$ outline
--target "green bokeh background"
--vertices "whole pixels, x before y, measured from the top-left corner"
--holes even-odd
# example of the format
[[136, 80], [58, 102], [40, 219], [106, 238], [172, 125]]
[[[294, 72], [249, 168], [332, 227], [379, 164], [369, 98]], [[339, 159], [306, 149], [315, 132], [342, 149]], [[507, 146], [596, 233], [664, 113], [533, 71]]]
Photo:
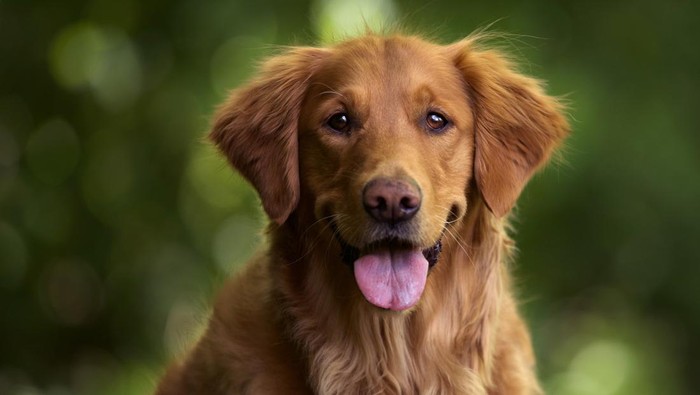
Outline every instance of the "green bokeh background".
[[547, 80], [550, 93], [569, 97], [573, 132], [564, 152], [565, 162], [539, 174], [522, 194], [515, 224], [519, 255], [515, 269], [524, 310], [532, 329], [543, 384], [552, 395], [693, 394], [700, 388], [700, 191], [700, 46], [700, 2], [647, 0], [618, 2], [566, 1], [317, 1], [149, 0], [38, 1], [0, 0], [0, 357], [0, 394], [137, 394], [150, 392], [166, 363], [186, 349], [203, 325], [211, 297], [221, 281], [248, 257], [261, 240], [259, 229], [265, 221], [255, 194], [202, 139], [213, 109], [229, 90], [250, 76], [256, 63], [277, 45], [325, 42], [361, 31], [365, 26], [397, 23], [449, 43], [495, 21], [492, 30], [509, 33], [500, 42], [520, 59], [524, 72]]

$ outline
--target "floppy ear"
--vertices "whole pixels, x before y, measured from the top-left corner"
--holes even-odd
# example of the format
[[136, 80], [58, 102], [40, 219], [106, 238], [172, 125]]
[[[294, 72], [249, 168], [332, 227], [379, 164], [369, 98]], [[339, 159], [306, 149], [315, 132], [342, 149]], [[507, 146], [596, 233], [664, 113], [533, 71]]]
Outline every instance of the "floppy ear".
[[209, 137], [228, 158], [230, 162], [257, 190], [265, 210], [271, 219], [279, 224], [283, 224], [298, 204], [299, 196], [298, 143], [297, 130], [301, 104], [307, 89], [307, 83], [315, 67], [325, 51], [317, 48], [293, 48], [282, 54], [268, 59], [262, 66], [256, 78], [244, 86], [233, 91], [228, 99], [217, 111]]
[[474, 39], [467, 39], [454, 45], [457, 66], [464, 77], [472, 100], [475, 119], [475, 141], [474, 170], [476, 183], [489, 209], [497, 216], [503, 216], [513, 207], [520, 193], [531, 176], [549, 157], [554, 149], [569, 132], [568, 122], [562, 114], [564, 107], [556, 99], [545, 94], [539, 81], [522, 75], [516, 72], [513, 65], [505, 56], [494, 50], [478, 50]]

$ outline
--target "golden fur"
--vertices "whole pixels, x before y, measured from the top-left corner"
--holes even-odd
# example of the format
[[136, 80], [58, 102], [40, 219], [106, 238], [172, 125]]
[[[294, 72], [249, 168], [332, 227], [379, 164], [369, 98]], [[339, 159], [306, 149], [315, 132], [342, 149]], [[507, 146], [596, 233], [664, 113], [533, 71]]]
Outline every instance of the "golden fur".
[[[512, 243], [506, 233], [506, 217], [531, 174], [542, 165], [569, 131], [559, 102], [543, 93], [538, 81], [515, 72], [513, 64], [497, 51], [482, 48], [474, 37], [443, 47], [415, 37], [369, 35], [326, 48], [292, 48], [268, 60], [254, 80], [233, 92], [216, 115], [211, 137], [237, 170], [252, 183], [272, 221], [268, 228], [270, 244], [222, 288], [206, 333], [183, 362], [172, 366], [160, 383], [157, 394], [539, 394], [529, 334], [517, 311], [507, 269]], [[352, 272], [341, 260], [339, 238], [361, 248], [376, 240], [374, 225], [360, 203], [363, 185], [375, 177], [410, 177], [423, 193], [421, 209], [411, 223], [410, 242], [424, 249], [442, 238], [442, 252], [428, 276], [426, 287], [417, 305], [403, 312], [388, 311], [367, 303], [355, 282]], [[349, 134], [331, 132], [324, 123], [341, 109], [357, 120]], [[438, 133], [427, 130], [423, 121], [430, 110], [447, 115], [451, 127]]]

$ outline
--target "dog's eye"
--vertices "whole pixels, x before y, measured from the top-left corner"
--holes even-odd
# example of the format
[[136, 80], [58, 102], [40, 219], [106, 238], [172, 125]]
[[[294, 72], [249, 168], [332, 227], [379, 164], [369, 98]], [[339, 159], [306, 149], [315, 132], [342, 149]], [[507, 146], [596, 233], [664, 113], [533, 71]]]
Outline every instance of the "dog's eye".
[[437, 132], [442, 131], [448, 124], [447, 120], [442, 114], [435, 112], [428, 112], [426, 119], [426, 124], [430, 130]]
[[328, 127], [337, 132], [342, 133], [348, 133], [350, 128], [350, 119], [347, 113], [336, 113], [329, 118], [326, 123]]

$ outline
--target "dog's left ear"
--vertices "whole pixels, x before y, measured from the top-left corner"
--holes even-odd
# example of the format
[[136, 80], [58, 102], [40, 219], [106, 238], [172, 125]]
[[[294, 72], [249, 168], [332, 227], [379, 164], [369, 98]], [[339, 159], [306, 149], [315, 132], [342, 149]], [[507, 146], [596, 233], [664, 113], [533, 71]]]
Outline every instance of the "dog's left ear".
[[257, 190], [265, 210], [271, 219], [280, 224], [284, 223], [297, 206], [299, 198], [298, 142], [297, 132], [300, 110], [307, 88], [307, 83], [320, 59], [325, 55], [325, 50], [317, 48], [299, 47], [273, 57], [264, 62], [256, 78], [244, 86], [233, 91], [228, 100], [218, 109], [209, 137], [228, 158], [230, 162]]
[[467, 39], [449, 47], [456, 65], [463, 76], [471, 99], [475, 120], [475, 141], [474, 172], [477, 185], [489, 209], [497, 216], [502, 216], [510, 211], [528, 180], [539, 167], [546, 162], [553, 150], [568, 135], [569, 125], [562, 113], [564, 106], [556, 99], [545, 94], [539, 81], [519, 74], [508, 59], [498, 51], [478, 49], [475, 39]]

